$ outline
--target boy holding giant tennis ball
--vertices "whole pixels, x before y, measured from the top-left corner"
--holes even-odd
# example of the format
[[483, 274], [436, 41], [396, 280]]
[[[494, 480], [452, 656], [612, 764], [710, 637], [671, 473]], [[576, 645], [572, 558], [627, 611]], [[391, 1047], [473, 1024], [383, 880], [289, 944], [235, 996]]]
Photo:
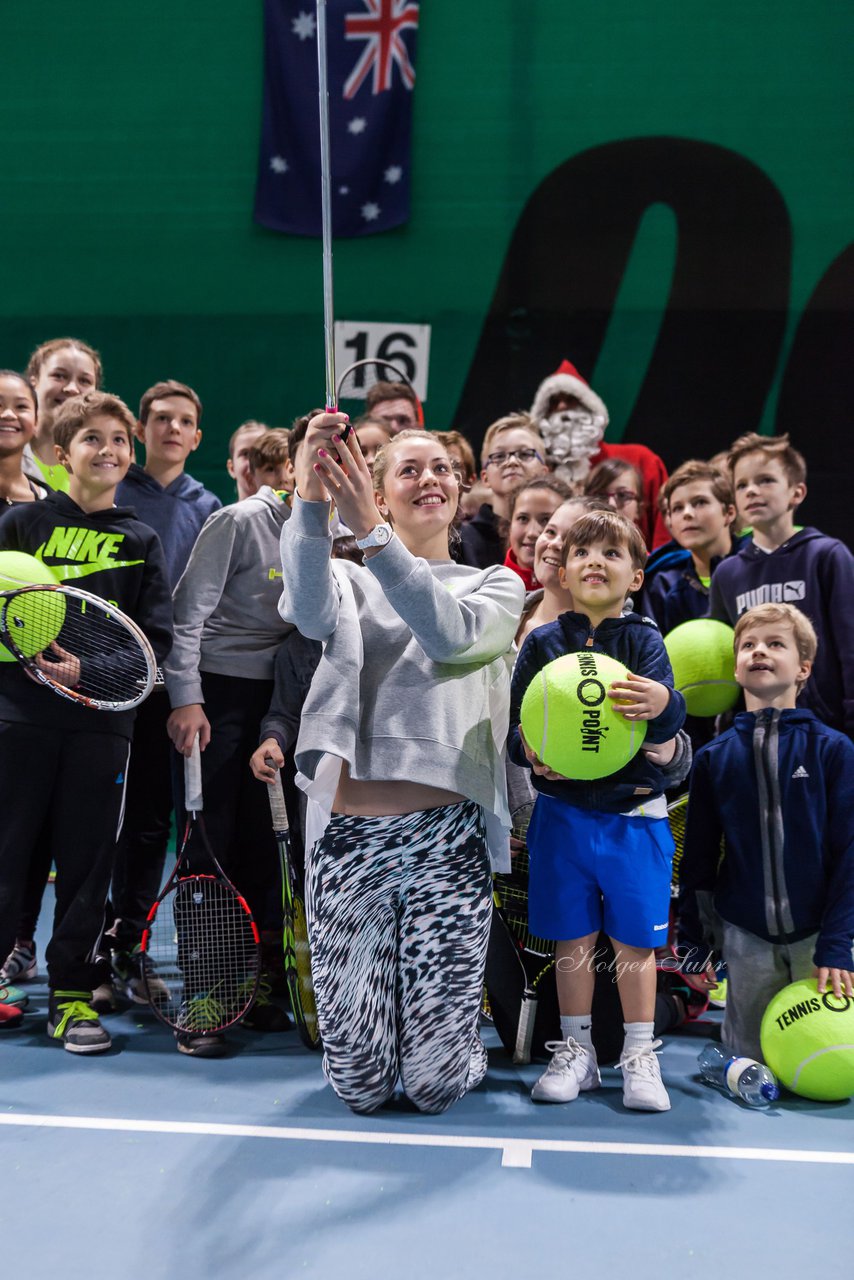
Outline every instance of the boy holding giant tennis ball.
[[[798, 697], [811, 672], [817, 649], [816, 633], [807, 617], [791, 604], [763, 604], [740, 616], [734, 634], [736, 679], [744, 691], [746, 711], [737, 715], [733, 726], [698, 752], [692, 776], [682, 863], [677, 934], [683, 966], [710, 987], [717, 981], [710, 958], [719, 943], [729, 971], [722, 1040], [730, 1054], [765, 1059], [760, 1032], [764, 1012], [774, 996], [790, 983], [817, 977], [818, 994], [839, 1001], [854, 996], [854, 824], [854, 743], [797, 705]], [[716, 913], [723, 937], [711, 923]], [[726, 855], [719, 856], [723, 836]]]
[[[647, 552], [635, 524], [613, 511], [583, 515], [567, 532], [559, 581], [572, 596], [574, 609], [528, 635], [512, 676], [509, 755], [516, 764], [530, 768], [537, 798], [528, 834], [530, 858], [529, 917], [532, 932], [557, 940], [557, 979], [562, 1038], [531, 1096], [538, 1102], [568, 1102], [601, 1083], [590, 1028], [597, 938], [603, 927], [613, 941], [626, 1034], [621, 1059], [624, 1103], [628, 1108], [661, 1111], [671, 1107], [660, 1073], [653, 1033], [656, 981], [653, 949], [667, 937], [673, 843], [666, 817], [664, 787], [680, 779], [670, 774], [685, 713], [684, 699], [674, 689], [671, 669], [658, 629], [652, 621], [624, 611], [627, 597], [640, 589]], [[544, 689], [548, 717], [535, 713], [537, 682]], [[606, 672], [607, 658], [618, 664], [616, 672]], [[524, 719], [523, 700], [533, 682]]]

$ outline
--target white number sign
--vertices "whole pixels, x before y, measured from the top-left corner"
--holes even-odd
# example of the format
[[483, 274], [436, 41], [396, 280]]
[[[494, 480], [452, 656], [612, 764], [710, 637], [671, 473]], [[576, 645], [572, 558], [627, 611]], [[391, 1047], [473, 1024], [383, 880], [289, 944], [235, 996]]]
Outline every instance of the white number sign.
[[[423, 402], [427, 400], [428, 371], [431, 325], [420, 325], [343, 321], [336, 321], [334, 326], [336, 370], [339, 378], [345, 369], [356, 361], [368, 359], [386, 360], [400, 369]], [[348, 392], [349, 398], [359, 399], [364, 397], [368, 385], [377, 379], [373, 375], [359, 381], [360, 370], [356, 370]]]

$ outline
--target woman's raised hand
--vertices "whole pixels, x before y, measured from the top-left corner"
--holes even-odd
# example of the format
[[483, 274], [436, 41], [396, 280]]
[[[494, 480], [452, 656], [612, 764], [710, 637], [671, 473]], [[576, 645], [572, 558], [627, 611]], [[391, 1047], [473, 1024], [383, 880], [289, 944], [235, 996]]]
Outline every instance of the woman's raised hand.
[[341, 413], [321, 413], [312, 418], [309, 423], [302, 447], [299, 451], [295, 470], [297, 490], [300, 497], [307, 501], [326, 501], [332, 496], [325, 488], [322, 479], [314, 469], [314, 465], [318, 460], [319, 449], [329, 450], [332, 436], [341, 433], [348, 423], [348, 415]]
[[[358, 539], [366, 537], [381, 519], [376, 504], [371, 473], [358, 441], [355, 431], [350, 431], [345, 441], [342, 437], [342, 426], [346, 419], [343, 415], [324, 414], [311, 421], [306, 438], [306, 446], [303, 451], [311, 465], [315, 480], [335, 505], [342, 520]], [[301, 496], [305, 497], [301, 482], [298, 487]], [[311, 427], [318, 424], [314, 435]], [[311, 435], [311, 453], [308, 446]]]

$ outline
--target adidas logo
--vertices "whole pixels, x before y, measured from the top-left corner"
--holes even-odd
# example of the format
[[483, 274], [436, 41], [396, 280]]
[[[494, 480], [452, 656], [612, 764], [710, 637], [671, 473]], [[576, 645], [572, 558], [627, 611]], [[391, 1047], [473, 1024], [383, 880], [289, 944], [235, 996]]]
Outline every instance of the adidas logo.
[[799, 765], [792, 775], [793, 779], [809, 778], [809, 775], [804, 766]]

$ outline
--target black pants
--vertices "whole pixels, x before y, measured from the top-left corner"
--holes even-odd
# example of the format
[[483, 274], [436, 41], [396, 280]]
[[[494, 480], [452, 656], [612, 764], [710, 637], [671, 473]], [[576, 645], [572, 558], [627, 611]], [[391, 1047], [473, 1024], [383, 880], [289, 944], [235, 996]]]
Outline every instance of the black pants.
[[[249, 758], [258, 745], [260, 724], [269, 707], [274, 682], [201, 673], [206, 715], [211, 725], [211, 741], [201, 756], [205, 829], [213, 851], [228, 876], [245, 897], [260, 930], [281, 931], [282, 922], [282, 895], [278, 851], [272, 832], [267, 786], [254, 778], [249, 767]], [[186, 816], [183, 807], [183, 758], [173, 751], [173, 765], [177, 772], [175, 794], [181, 799], [178, 811], [179, 831], [183, 828]]]
[[44, 728], [0, 720], [0, 954], [6, 955], [18, 931], [23, 895], [34, 849], [48, 855], [57, 865], [56, 900], [53, 933], [46, 954], [51, 989], [92, 990], [99, 980], [94, 961], [104, 924], [104, 909], [123, 812], [130, 743], [125, 737], [103, 732], [50, 731]]
[[111, 897], [112, 910], [115, 919], [110, 932], [115, 950], [128, 951], [139, 943], [148, 911], [157, 897], [162, 882], [173, 807], [171, 759], [172, 752], [166, 728], [170, 707], [165, 690], [157, 690], [138, 708], [129, 770], [125, 819], [115, 859]]

